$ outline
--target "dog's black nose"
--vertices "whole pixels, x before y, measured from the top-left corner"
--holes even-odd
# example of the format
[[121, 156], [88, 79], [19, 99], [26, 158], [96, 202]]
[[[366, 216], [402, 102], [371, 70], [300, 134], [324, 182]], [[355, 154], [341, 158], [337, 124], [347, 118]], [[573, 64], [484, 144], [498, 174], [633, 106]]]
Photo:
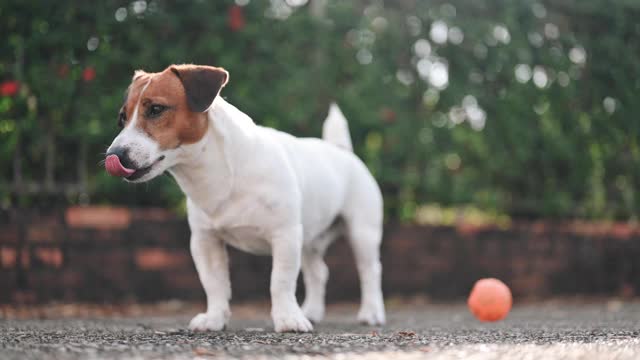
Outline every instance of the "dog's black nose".
[[132, 160], [129, 158], [128, 153], [128, 148], [118, 146], [111, 149], [107, 152], [106, 157], [110, 156], [111, 155], [116, 155], [118, 158], [121, 164], [126, 168], [132, 169], [136, 169], [136, 167]]

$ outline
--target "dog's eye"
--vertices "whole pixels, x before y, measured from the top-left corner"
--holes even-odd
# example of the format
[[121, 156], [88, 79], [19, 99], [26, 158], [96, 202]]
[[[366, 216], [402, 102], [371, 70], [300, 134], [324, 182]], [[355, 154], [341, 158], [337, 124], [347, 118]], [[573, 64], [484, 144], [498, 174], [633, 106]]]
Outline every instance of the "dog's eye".
[[118, 119], [118, 127], [122, 129], [126, 120], [126, 115], [123, 110], [122, 112], [120, 112]]
[[154, 118], [157, 117], [163, 113], [167, 108], [167, 106], [157, 104], [153, 104], [147, 109], [146, 116], [150, 118]]

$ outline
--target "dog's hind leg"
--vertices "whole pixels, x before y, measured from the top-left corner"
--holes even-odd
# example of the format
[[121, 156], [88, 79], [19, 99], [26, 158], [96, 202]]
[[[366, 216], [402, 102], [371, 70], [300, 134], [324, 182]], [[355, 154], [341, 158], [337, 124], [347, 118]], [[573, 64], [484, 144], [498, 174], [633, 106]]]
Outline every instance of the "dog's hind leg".
[[328, 268], [323, 259], [323, 254], [312, 250], [304, 250], [302, 257], [302, 269], [305, 288], [305, 297], [302, 309], [306, 317], [311, 321], [315, 323], [321, 321], [324, 316], [325, 310], [325, 288], [329, 273]]
[[343, 229], [341, 221], [336, 221], [330, 228], [321, 234], [303, 249], [302, 256], [302, 269], [305, 288], [305, 298], [302, 309], [306, 317], [310, 320], [316, 323], [323, 319], [325, 311], [325, 294], [326, 284], [329, 274], [328, 268], [323, 258], [327, 248], [341, 233]]
[[385, 313], [383, 296], [381, 286], [381, 280], [382, 268], [380, 260], [380, 247], [382, 235], [382, 228], [381, 224], [372, 223], [371, 220], [361, 216], [347, 218], [348, 238], [352, 247], [360, 280], [361, 294], [361, 306], [358, 315], [358, 321], [371, 325], [380, 325], [385, 323]]

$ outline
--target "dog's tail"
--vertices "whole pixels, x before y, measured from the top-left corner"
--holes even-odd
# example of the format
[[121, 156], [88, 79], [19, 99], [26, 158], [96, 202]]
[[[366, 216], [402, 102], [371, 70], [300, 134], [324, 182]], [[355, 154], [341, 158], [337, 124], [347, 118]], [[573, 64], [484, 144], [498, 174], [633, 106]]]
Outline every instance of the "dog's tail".
[[324, 122], [322, 137], [324, 140], [344, 149], [349, 151], [353, 151], [351, 139], [347, 120], [342, 112], [336, 103], [332, 103], [330, 106], [328, 115]]

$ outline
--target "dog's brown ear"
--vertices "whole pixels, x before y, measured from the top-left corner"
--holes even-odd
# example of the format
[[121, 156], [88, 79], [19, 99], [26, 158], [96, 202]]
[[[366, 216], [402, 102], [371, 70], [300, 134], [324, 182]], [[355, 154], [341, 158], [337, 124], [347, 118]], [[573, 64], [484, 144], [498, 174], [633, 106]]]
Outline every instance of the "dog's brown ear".
[[170, 69], [181, 81], [185, 90], [188, 105], [191, 111], [196, 112], [204, 112], [209, 108], [220, 91], [224, 87], [228, 81], [229, 76], [227, 71], [222, 68], [208, 66], [188, 65], [173, 65]]

